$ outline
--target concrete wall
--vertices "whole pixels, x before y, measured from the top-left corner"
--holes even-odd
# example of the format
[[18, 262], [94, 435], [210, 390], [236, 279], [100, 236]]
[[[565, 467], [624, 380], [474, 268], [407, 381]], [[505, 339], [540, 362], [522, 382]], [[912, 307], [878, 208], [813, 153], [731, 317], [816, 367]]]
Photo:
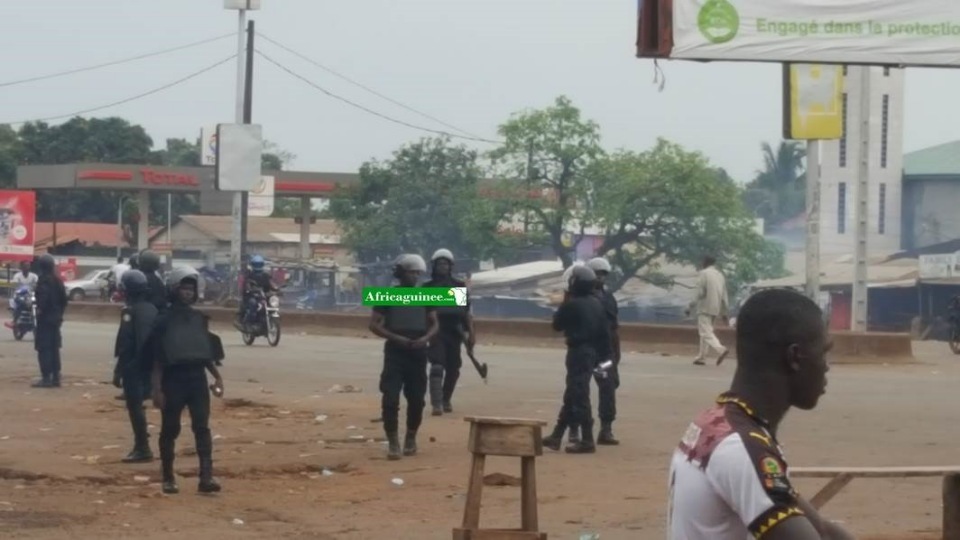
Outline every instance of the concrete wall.
[[[903, 152], [904, 73], [902, 69], [872, 67], [870, 137], [869, 224], [868, 249], [871, 254], [891, 253], [900, 250]], [[845, 77], [846, 111], [846, 138], [836, 141], [824, 141], [821, 146], [821, 250], [825, 255], [844, 255], [854, 253], [855, 209], [860, 148], [859, 102], [860, 74], [859, 68], [850, 66]], [[845, 219], [844, 231], [840, 230], [841, 213]], [[881, 189], [885, 191], [884, 204], [881, 211]], [[886, 96], [887, 112], [885, 117], [883, 103]], [[841, 189], [845, 189], [845, 195], [841, 204]], [[880, 230], [881, 213], [883, 217], [883, 231]]]

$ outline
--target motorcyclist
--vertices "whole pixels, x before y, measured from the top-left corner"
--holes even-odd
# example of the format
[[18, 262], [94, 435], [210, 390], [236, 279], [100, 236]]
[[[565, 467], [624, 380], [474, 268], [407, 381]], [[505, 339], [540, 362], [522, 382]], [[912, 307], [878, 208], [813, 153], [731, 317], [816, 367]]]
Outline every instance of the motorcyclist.
[[248, 322], [248, 318], [254, 307], [251, 303], [253, 299], [253, 292], [255, 288], [261, 289], [265, 294], [270, 292], [280, 290], [274, 283], [270, 274], [265, 271], [265, 259], [259, 255], [255, 255], [250, 258], [249, 269], [244, 272], [243, 277], [243, 289], [242, 300], [239, 311], [237, 315], [237, 326], [242, 328], [243, 325]]
[[[24, 260], [20, 265], [20, 272], [14, 275], [11, 281], [15, 287], [15, 292], [18, 292], [21, 288], [26, 287], [30, 292], [34, 292], [39, 278], [36, 274], [30, 271], [30, 263]], [[9, 306], [14, 316], [14, 322], [17, 317], [16, 311], [17, 307], [15, 293], [10, 298]]]

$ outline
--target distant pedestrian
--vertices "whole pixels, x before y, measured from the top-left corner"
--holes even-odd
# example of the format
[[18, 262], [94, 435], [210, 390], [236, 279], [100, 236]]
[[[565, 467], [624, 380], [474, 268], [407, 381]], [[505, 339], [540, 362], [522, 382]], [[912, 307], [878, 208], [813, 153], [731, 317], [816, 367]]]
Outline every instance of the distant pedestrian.
[[696, 314], [699, 337], [699, 352], [694, 362], [695, 365], [704, 365], [707, 355], [713, 350], [718, 354], [717, 365], [721, 364], [729, 352], [727, 348], [723, 346], [713, 330], [717, 318], [727, 321], [729, 305], [725, 277], [715, 266], [716, 262], [715, 258], [711, 256], [704, 256], [697, 284], [697, 296], [690, 306], [688, 313]]
[[31, 386], [37, 388], [61, 387], [61, 365], [60, 350], [62, 343], [61, 327], [68, 300], [64, 284], [57, 274], [55, 260], [50, 254], [43, 254], [38, 258], [37, 265], [40, 274], [35, 292], [36, 300], [36, 317], [35, 348], [38, 354], [38, 361], [42, 378]]

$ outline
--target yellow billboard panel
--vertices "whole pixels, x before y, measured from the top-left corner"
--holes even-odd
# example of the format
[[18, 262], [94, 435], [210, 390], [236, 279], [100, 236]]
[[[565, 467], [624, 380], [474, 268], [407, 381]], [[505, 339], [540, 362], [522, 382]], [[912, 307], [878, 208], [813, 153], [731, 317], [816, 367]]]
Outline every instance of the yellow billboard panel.
[[785, 139], [806, 140], [823, 140], [840, 139], [843, 135], [843, 118], [844, 112], [842, 103], [843, 79], [842, 65], [806, 64], [784, 64], [784, 135]]

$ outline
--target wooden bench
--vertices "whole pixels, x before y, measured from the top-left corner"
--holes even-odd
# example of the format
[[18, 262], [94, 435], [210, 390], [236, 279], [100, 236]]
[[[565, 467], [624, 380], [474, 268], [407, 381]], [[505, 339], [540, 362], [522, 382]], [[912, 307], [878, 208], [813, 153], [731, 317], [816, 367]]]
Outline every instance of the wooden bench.
[[812, 506], [819, 510], [856, 478], [943, 478], [943, 540], [960, 540], [960, 466], [918, 466], [916, 467], [803, 467], [791, 468], [789, 472], [791, 478], [825, 478], [830, 480], [809, 501]]

